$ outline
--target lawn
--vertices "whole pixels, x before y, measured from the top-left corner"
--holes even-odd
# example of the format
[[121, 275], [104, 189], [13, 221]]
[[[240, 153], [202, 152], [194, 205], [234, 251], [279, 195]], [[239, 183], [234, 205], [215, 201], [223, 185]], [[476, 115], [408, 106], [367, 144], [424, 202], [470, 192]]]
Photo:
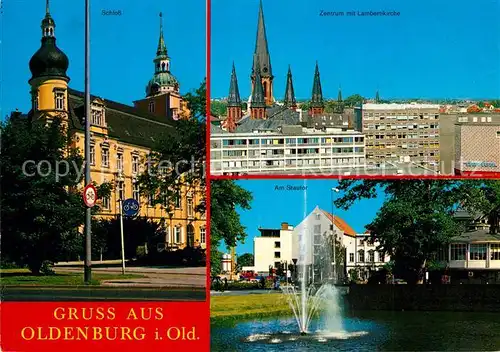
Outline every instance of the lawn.
[[274, 293], [272, 294], [252, 294], [228, 296], [213, 296], [210, 298], [211, 304], [211, 322], [218, 322], [270, 316], [288, 315], [292, 313], [284, 295]]
[[[33, 275], [26, 269], [2, 269], [0, 272], [0, 277], [1, 285], [45, 286], [60, 285], [77, 286], [84, 285], [84, 278], [83, 273], [63, 273], [52, 275]], [[141, 275], [133, 275], [125, 274], [127, 275], [115, 274], [98, 274], [94, 273], [92, 276], [91, 285], [100, 285], [103, 280], [118, 280], [140, 278], [145, 277]]]

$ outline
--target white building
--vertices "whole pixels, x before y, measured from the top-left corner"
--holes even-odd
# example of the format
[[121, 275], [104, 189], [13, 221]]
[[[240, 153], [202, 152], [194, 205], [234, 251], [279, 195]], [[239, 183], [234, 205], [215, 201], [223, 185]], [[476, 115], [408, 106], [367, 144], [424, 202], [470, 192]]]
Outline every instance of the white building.
[[370, 273], [381, 269], [384, 265], [390, 261], [390, 257], [382, 252], [376, 250], [380, 243], [377, 241], [372, 241], [368, 232], [363, 234], [357, 234], [346, 242], [344, 242], [346, 249], [346, 272], [349, 277], [356, 275], [352, 272], [357, 271], [357, 277], [361, 280], [366, 280], [370, 277]]
[[261, 235], [254, 238], [254, 268], [244, 268], [260, 273], [268, 273], [270, 267], [276, 268], [280, 263], [284, 262], [293, 263], [292, 259], [293, 227], [284, 222], [279, 229], [269, 229], [259, 228]]
[[351, 130], [343, 130], [339, 128], [331, 128], [320, 130], [296, 126], [284, 126], [281, 132], [273, 131], [257, 130], [246, 132], [229, 133], [213, 130], [210, 137], [211, 167], [211, 174], [215, 175], [232, 174], [283, 174], [318, 173], [325, 172], [339, 174], [358, 168], [365, 169], [365, 149], [364, 137], [361, 133]]

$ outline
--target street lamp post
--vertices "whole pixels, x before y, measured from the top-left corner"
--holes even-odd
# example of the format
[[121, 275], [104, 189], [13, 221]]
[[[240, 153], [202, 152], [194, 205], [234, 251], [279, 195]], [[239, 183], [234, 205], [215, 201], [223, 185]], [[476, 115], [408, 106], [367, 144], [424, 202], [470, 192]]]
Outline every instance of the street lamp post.
[[[84, 150], [85, 162], [85, 187], [91, 183], [90, 164], [90, 121], [91, 115], [90, 92], [90, 72], [89, 68], [90, 62], [90, 55], [89, 51], [90, 47], [90, 0], [85, 0], [85, 78], [85, 146]], [[91, 208], [87, 206], [85, 214], [85, 252], [84, 275], [84, 280], [86, 284], [90, 284], [91, 280]]]
[[340, 190], [337, 188], [331, 188], [331, 205], [332, 215], [331, 219], [332, 223], [333, 241], [333, 274], [334, 284], [337, 284], [337, 277], [336, 258], [336, 235], [334, 219], [334, 207], [333, 198], [334, 192], [339, 194]]

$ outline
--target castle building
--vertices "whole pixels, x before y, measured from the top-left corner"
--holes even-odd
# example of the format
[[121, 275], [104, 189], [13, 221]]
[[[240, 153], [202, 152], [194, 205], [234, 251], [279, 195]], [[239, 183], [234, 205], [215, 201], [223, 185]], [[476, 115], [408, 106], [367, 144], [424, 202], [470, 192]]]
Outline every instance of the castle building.
[[[174, 200], [168, 200], [169, 206], [153, 205], [153, 201], [140, 195], [137, 180], [140, 173], [144, 170], [146, 157], [162, 136], [175, 133], [175, 119], [188, 118], [190, 112], [185, 109], [185, 103], [179, 93], [179, 83], [170, 70], [170, 63], [163, 35], [163, 28], [160, 22], [160, 34], [153, 77], [147, 85], [146, 98], [135, 102], [135, 106], [130, 106], [95, 96], [91, 96], [90, 129], [91, 140], [90, 153], [91, 179], [98, 183], [111, 182], [114, 188], [110, 197], [102, 199], [98, 203], [101, 209], [97, 217], [112, 218], [119, 216], [119, 199], [135, 198], [141, 203], [140, 215], [161, 222], [168, 232], [164, 244], [166, 248], [177, 249], [189, 246], [205, 246], [207, 240], [205, 215], [196, 212], [195, 206], [202, 199], [204, 190], [195, 185], [183, 187]], [[85, 131], [85, 98], [83, 93], [69, 87], [70, 78], [66, 75], [70, 60], [56, 44], [55, 28], [56, 24], [49, 11], [49, 1], [47, 0], [46, 13], [41, 25], [42, 31], [41, 47], [31, 58], [29, 65], [32, 76], [29, 82], [31, 88], [32, 108], [27, 117], [34, 121], [38, 120], [47, 121], [59, 116], [72, 135], [73, 145], [83, 152]]]

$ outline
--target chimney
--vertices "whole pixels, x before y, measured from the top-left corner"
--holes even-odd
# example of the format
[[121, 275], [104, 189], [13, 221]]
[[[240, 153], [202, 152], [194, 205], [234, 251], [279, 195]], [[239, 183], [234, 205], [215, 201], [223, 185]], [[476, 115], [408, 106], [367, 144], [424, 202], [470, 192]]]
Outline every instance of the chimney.
[[286, 222], [282, 222], [281, 225], [281, 230], [288, 230], [289, 228], [288, 223]]

